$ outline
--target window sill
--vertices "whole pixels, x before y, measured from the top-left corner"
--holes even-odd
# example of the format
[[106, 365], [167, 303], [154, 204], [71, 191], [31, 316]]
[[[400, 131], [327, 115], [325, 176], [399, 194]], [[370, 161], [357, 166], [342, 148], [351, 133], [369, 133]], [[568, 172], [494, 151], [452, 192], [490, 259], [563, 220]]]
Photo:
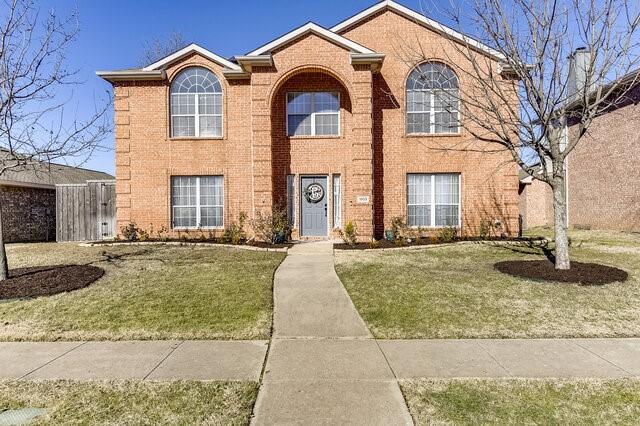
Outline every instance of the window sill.
[[170, 136], [169, 141], [196, 141], [219, 140], [223, 140], [225, 139], [224, 135], [219, 137], [171, 137]]
[[307, 140], [326, 139], [343, 139], [343, 135], [306, 135], [302, 136], [285, 136], [288, 138], [292, 140], [304, 140], [309, 139]]
[[436, 134], [430, 133], [417, 133], [415, 134], [406, 134], [402, 137], [409, 139], [410, 138], [448, 138], [463, 137], [462, 133], [440, 133]]
[[220, 226], [222, 227], [172, 227], [171, 229], [175, 231], [199, 231], [220, 230], [225, 230], [224, 226]]

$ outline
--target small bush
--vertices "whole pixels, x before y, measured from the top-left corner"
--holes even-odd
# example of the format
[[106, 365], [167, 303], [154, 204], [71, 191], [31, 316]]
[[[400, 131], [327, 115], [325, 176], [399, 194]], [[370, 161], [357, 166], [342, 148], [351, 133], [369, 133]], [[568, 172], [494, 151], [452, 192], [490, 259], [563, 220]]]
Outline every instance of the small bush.
[[408, 238], [408, 227], [406, 223], [402, 217], [398, 216], [392, 218], [392, 231], [394, 240], [403, 239]]
[[273, 244], [280, 244], [284, 243], [289, 239], [291, 231], [290, 226], [290, 222], [288, 217], [286, 208], [279, 205], [273, 208], [271, 214], [263, 214], [258, 211], [256, 217], [253, 222], [254, 231], [259, 240]]
[[443, 243], [447, 243], [452, 242], [456, 240], [458, 235], [458, 229], [455, 227], [444, 227], [446, 228], [442, 228], [438, 234], [438, 238], [439, 242]]
[[135, 223], [129, 223], [129, 224], [121, 228], [121, 234], [124, 240], [131, 242], [140, 241], [142, 236], [142, 238], [148, 239], [148, 233], [135, 225]]
[[246, 233], [244, 229], [244, 226], [247, 216], [245, 212], [240, 212], [238, 222], [233, 222], [230, 227], [226, 228], [222, 237], [224, 242], [228, 244], [239, 245], [243, 243], [246, 239]]
[[381, 245], [380, 241], [374, 239], [369, 242], [369, 248], [372, 249], [376, 249], [380, 247]]
[[482, 220], [480, 224], [479, 231], [479, 237], [482, 239], [487, 239], [491, 234], [491, 233], [493, 226], [492, 222], [488, 220]]
[[344, 230], [340, 230], [340, 235], [345, 243], [352, 246], [357, 244], [357, 229], [355, 224], [351, 220], [345, 225]]

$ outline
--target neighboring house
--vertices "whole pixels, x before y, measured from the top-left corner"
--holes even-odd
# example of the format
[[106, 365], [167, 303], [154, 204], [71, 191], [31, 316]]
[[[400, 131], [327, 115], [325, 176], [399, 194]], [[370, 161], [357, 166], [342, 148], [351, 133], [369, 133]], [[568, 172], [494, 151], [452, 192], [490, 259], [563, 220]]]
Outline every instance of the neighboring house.
[[540, 180], [534, 178], [527, 173], [521, 170], [519, 174], [520, 182], [519, 190], [520, 202], [520, 213], [522, 221], [522, 229], [528, 229], [537, 227], [552, 226], [554, 221], [553, 200], [553, 196], [551, 188], [548, 184]]
[[[640, 232], [640, 71], [635, 71], [621, 79], [623, 90], [628, 90], [623, 100], [610, 108], [593, 122], [584, 138], [569, 155], [567, 162], [568, 225], [572, 227]], [[552, 192], [547, 184], [533, 178], [525, 173], [520, 174], [520, 210], [523, 217], [524, 228], [553, 225], [553, 209]], [[569, 138], [575, 129], [569, 122]]]
[[[506, 153], [455, 152], [441, 149], [473, 140], [459, 124], [459, 113], [444, 111], [439, 101], [443, 95], [455, 100], [465, 80], [454, 73], [452, 61], [468, 66], [452, 46], [464, 36], [393, 1], [383, 1], [328, 29], [310, 22], [248, 53], [228, 60], [194, 44], [142, 69], [98, 72], [99, 76], [113, 84], [115, 94], [117, 229], [134, 222], [141, 228], [169, 229], [176, 235], [192, 229], [218, 233], [245, 212], [251, 221], [258, 213], [268, 213], [276, 205], [287, 209], [294, 228], [293, 237], [335, 237], [344, 225], [353, 220], [362, 239], [382, 236], [394, 217], [403, 217], [409, 225], [434, 230], [446, 226], [459, 227], [464, 234], [476, 233], [483, 221], [502, 224], [501, 233], [517, 234], [518, 206], [518, 172]], [[397, 55], [399, 45], [426, 52], [430, 60], [412, 64]], [[500, 55], [478, 42], [470, 41], [478, 53], [494, 63], [500, 62]]]
[[[112, 175], [106, 173], [62, 165], [55, 164], [39, 163], [23, 169], [9, 169], [0, 176], [0, 206], [2, 210], [3, 232], [4, 239], [7, 243], [18, 242], [52, 241], [56, 239], [56, 184], [75, 184], [84, 183], [88, 180], [114, 179]], [[8, 152], [0, 151], [0, 156], [7, 156]]]
[[[640, 71], [636, 71], [621, 79], [630, 83], [624, 100], [596, 118], [585, 137], [570, 154], [568, 160], [568, 195], [569, 225], [577, 227], [618, 230], [640, 232]], [[574, 129], [569, 127], [569, 136]]]

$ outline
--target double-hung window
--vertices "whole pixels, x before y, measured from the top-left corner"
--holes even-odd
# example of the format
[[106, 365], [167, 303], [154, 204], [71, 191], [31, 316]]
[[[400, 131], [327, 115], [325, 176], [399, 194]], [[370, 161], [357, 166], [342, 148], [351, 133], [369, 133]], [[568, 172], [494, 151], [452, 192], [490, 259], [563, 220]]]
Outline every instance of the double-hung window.
[[459, 120], [459, 84], [458, 79], [452, 69], [443, 64], [435, 62], [425, 62], [414, 69], [407, 80], [406, 95], [406, 120], [407, 134], [445, 134], [458, 133], [460, 125]]
[[174, 176], [171, 183], [172, 187], [172, 223], [174, 228], [223, 228], [224, 208], [223, 176]]
[[222, 87], [217, 77], [210, 71], [201, 67], [191, 67], [182, 71], [176, 76], [171, 85], [171, 131], [172, 137], [222, 137]]
[[409, 226], [418, 227], [446, 227], [451, 226], [460, 227], [460, 174], [408, 174], [407, 179], [407, 222]]
[[336, 136], [340, 134], [340, 98], [338, 93], [330, 92], [292, 92], [287, 94], [287, 136]]

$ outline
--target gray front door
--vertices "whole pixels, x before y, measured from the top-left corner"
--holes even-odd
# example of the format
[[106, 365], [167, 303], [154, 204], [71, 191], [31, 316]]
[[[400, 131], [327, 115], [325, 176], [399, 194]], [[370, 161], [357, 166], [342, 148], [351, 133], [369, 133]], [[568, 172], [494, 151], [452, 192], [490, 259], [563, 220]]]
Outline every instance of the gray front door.
[[304, 236], [327, 236], [327, 177], [307, 177], [303, 176], [301, 179], [301, 234]]

